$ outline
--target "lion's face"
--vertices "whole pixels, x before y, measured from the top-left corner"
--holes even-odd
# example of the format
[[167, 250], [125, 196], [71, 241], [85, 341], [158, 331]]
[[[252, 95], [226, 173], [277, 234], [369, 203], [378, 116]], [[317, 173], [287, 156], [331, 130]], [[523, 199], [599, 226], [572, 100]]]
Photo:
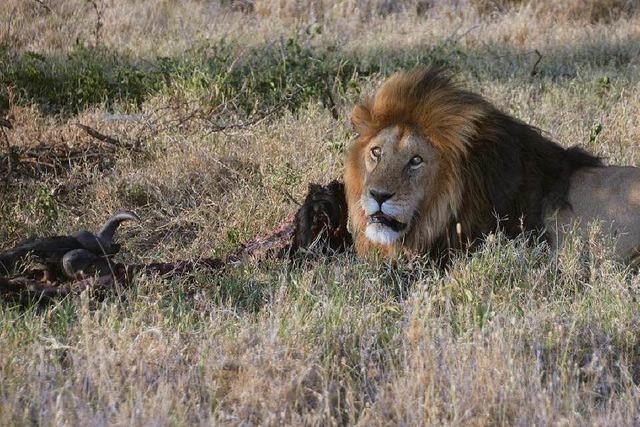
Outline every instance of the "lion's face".
[[482, 98], [460, 89], [436, 69], [420, 68], [407, 73], [400, 72], [393, 75], [371, 96], [355, 106], [351, 114], [351, 123], [358, 136], [348, 149], [344, 174], [350, 229], [355, 236], [356, 250], [361, 255], [376, 254], [391, 257], [403, 252], [424, 253], [458, 220], [463, 200], [464, 182], [467, 172], [464, 165], [469, 157], [470, 141], [478, 136], [479, 126], [493, 110]]
[[365, 236], [372, 242], [385, 245], [393, 244], [410, 230], [419, 213], [421, 205], [429, 200], [431, 194], [436, 186], [436, 179], [440, 164], [439, 153], [415, 127], [404, 125], [394, 125], [383, 129], [376, 135], [372, 137], [361, 151], [364, 179], [360, 202], [366, 221]]

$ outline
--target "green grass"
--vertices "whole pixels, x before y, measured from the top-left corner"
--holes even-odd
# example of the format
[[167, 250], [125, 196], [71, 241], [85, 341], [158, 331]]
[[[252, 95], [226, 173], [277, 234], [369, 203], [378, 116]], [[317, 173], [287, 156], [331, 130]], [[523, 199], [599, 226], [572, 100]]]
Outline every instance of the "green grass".
[[[454, 67], [466, 54], [458, 49], [449, 49], [446, 45], [430, 47], [416, 53], [381, 52], [385, 58], [384, 62], [347, 55], [336, 45], [311, 46], [298, 35], [250, 48], [223, 40], [217, 42], [203, 41], [178, 56], [160, 56], [138, 61], [127, 55], [105, 48], [75, 45], [64, 56], [57, 52], [46, 55], [30, 51], [20, 52], [5, 46], [0, 50], [0, 82], [4, 88], [0, 93], [0, 108], [8, 108], [10, 94], [17, 94], [18, 103], [27, 105], [36, 104], [42, 113], [69, 116], [93, 106], [103, 106], [108, 112], [116, 108], [137, 112], [144, 101], [159, 93], [172, 98], [175, 103], [197, 102], [213, 114], [222, 106], [226, 109], [232, 109], [234, 116], [264, 116], [284, 107], [295, 113], [310, 102], [318, 102], [337, 115], [335, 100], [359, 95], [361, 83], [372, 76], [386, 75], [397, 69], [428, 63]], [[304, 40], [313, 39], [313, 34], [307, 34]]]

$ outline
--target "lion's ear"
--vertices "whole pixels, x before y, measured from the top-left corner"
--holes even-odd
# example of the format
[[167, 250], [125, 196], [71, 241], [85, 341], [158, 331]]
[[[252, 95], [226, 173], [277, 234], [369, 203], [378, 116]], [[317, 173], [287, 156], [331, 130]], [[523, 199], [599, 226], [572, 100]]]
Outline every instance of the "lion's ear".
[[371, 115], [370, 111], [366, 106], [362, 105], [356, 105], [352, 111], [351, 116], [351, 122], [354, 129], [357, 133], [361, 135], [369, 129], [371, 125]]

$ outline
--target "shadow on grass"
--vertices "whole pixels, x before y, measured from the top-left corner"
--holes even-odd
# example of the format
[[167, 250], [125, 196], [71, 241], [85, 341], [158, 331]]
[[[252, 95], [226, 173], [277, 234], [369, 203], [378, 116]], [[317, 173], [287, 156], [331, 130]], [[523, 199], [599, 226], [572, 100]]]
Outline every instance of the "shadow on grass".
[[20, 102], [37, 104], [44, 114], [75, 113], [84, 108], [104, 102], [110, 107], [115, 101], [124, 101], [134, 104], [139, 104], [151, 93], [158, 91], [161, 86], [161, 76], [144, 70], [134, 65], [129, 59], [104, 50], [92, 50], [81, 47], [74, 48], [66, 57], [44, 55], [31, 52], [15, 53], [5, 47], [0, 49], [0, 61], [3, 65], [0, 69], [0, 108], [7, 108], [9, 103], [10, 90], [15, 92]]
[[7, 109], [11, 90], [18, 94], [18, 102], [37, 104], [43, 113], [72, 115], [87, 107], [103, 103], [111, 110], [116, 103], [136, 109], [148, 97], [162, 91], [173, 92], [177, 90], [192, 91], [212, 105], [230, 105], [235, 112], [248, 116], [282, 106], [294, 111], [311, 100], [318, 100], [337, 115], [334, 98], [352, 90], [357, 92], [364, 78], [374, 75], [387, 75], [398, 69], [429, 63], [445, 66], [455, 71], [467, 73], [478, 80], [511, 80], [515, 78], [562, 79], [570, 80], [576, 78], [581, 68], [599, 69], [621, 68], [638, 61], [640, 40], [630, 37], [620, 40], [595, 42], [572, 46], [559, 46], [550, 51], [540, 50], [540, 62], [535, 50], [525, 51], [502, 45], [487, 45], [475, 50], [462, 49], [456, 42], [406, 49], [384, 48], [356, 57], [347, 56], [336, 46], [310, 48], [294, 37], [280, 44], [267, 44], [247, 51], [223, 41], [201, 44], [179, 57], [159, 57], [147, 62], [136, 61], [131, 57], [101, 48], [74, 47], [66, 56], [15, 52], [5, 46], [0, 49], [0, 108]]
[[330, 94], [331, 90], [344, 90], [358, 73], [355, 64], [339, 66], [337, 57], [330, 56], [327, 51], [314, 51], [304, 47], [295, 39], [290, 39], [278, 47], [268, 46], [252, 49], [239, 57], [240, 48], [225, 43], [205, 44], [189, 51], [180, 57], [158, 57], [149, 62], [135, 62], [133, 58], [104, 49], [93, 49], [77, 46], [67, 56], [45, 55], [30, 52], [19, 53], [0, 47], [0, 90], [0, 109], [9, 107], [10, 90], [18, 94], [18, 102], [37, 104], [43, 113], [71, 115], [89, 106], [105, 103], [108, 110], [117, 104], [136, 108], [151, 95], [164, 91], [170, 94], [182, 91], [194, 94], [213, 107], [223, 104], [235, 112], [246, 116], [283, 106], [293, 111], [312, 99], [318, 99], [330, 107], [335, 107]]

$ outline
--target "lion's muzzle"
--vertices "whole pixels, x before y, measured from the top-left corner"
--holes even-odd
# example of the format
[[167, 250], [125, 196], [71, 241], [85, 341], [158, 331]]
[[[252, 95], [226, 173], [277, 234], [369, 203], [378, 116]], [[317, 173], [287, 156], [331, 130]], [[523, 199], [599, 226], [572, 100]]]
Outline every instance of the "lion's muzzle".
[[370, 191], [364, 191], [361, 203], [367, 219], [365, 234], [368, 239], [379, 244], [390, 245], [400, 238], [401, 234], [409, 225], [400, 219], [405, 218], [403, 206], [394, 201], [392, 193], [388, 193], [372, 190]]

